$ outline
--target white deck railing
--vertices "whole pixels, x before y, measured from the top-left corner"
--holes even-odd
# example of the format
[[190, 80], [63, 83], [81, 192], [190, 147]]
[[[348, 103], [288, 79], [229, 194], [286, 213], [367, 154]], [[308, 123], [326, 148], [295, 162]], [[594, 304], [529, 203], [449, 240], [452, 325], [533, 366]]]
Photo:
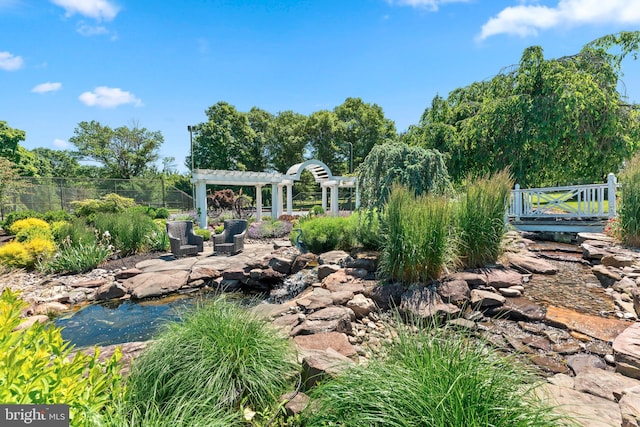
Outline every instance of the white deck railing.
[[[514, 190], [512, 190], [508, 216], [518, 221], [522, 218], [544, 218], [548, 217], [594, 219], [612, 218], [616, 216], [616, 196], [617, 180], [614, 174], [610, 173], [606, 184], [581, 185], [571, 186], [521, 189], [517, 183]], [[609, 203], [605, 207], [605, 202]]]

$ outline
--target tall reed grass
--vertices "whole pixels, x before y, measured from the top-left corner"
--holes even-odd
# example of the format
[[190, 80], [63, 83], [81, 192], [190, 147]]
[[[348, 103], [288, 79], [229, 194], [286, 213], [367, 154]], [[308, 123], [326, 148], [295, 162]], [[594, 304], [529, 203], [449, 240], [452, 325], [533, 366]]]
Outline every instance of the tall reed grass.
[[501, 357], [480, 342], [468, 336], [437, 328], [419, 329], [418, 334], [411, 332], [412, 324], [399, 329], [398, 338], [385, 359], [371, 360], [368, 365], [351, 368], [335, 378], [322, 383], [311, 393], [313, 403], [303, 415], [302, 425], [309, 427], [336, 425], [347, 427], [407, 427], [411, 426], [438, 427], [486, 427], [543, 427], [567, 425], [532, 393], [534, 380], [525, 367], [512, 358]]
[[156, 234], [158, 230], [156, 225], [150, 217], [141, 212], [135, 211], [127, 211], [123, 213], [99, 213], [95, 215], [94, 223], [96, 228], [102, 234], [108, 231], [112, 238], [112, 243], [121, 256], [125, 256], [146, 251], [152, 244], [151, 238]]
[[293, 388], [292, 380], [299, 370], [288, 338], [280, 336], [275, 329], [245, 310], [221, 298], [186, 315], [181, 323], [168, 323], [155, 342], [134, 362], [130, 376], [126, 383], [126, 391], [118, 418], [128, 426], [161, 425], [189, 426], [196, 425], [236, 425], [241, 419], [240, 406], [259, 411], [277, 405], [278, 399], [289, 387]]
[[629, 161], [620, 175], [621, 201], [618, 211], [618, 221], [619, 228], [623, 242], [629, 245], [636, 247], [640, 246], [640, 155], [636, 155]]
[[511, 189], [513, 185], [513, 180], [508, 169], [489, 176], [485, 176], [478, 179], [469, 179], [465, 191], [461, 196], [456, 206], [456, 233], [457, 251], [460, 263], [465, 267], [481, 267], [496, 261], [501, 252], [501, 245], [505, 230], [505, 217]]
[[384, 212], [383, 227], [382, 255], [380, 265], [380, 272], [392, 280], [408, 284], [423, 282], [438, 278], [447, 266], [453, 260], [450, 227], [453, 210], [451, 202], [445, 196], [425, 195], [415, 197], [409, 190], [399, 185], [394, 185], [391, 192]]

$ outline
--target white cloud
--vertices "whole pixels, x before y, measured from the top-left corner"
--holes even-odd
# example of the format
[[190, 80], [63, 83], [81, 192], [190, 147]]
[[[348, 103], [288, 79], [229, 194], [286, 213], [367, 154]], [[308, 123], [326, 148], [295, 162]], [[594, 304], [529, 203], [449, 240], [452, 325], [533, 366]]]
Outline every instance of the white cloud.
[[83, 23], [79, 23], [77, 27], [77, 32], [82, 35], [87, 37], [92, 36], [102, 35], [106, 35], [110, 33], [106, 27], [102, 26], [94, 26]]
[[9, 52], [5, 51], [0, 51], [0, 70], [10, 71], [14, 71], [19, 69], [23, 67], [24, 62], [22, 57], [13, 55]]
[[65, 149], [69, 147], [69, 143], [66, 141], [61, 139], [55, 138], [52, 144], [55, 148], [61, 149]]
[[640, 24], [640, 1], [633, 0], [559, 0], [557, 6], [553, 7], [538, 5], [524, 4], [506, 8], [499, 12], [497, 16], [490, 18], [482, 27], [481, 32], [478, 38], [482, 40], [497, 34], [509, 34], [523, 37], [538, 34], [538, 31], [560, 26], [613, 23], [618, 24]]
[[45, 93], [58, 91], [62, 88], [62, 84], [58, 82], [47, 82], [35, 86], [31, 91], [31, 92], [43, 94]]
[[109, 21], [115, 18], [119, 11], [119, 8], [112, 2], [108, 0], [49, 0], [53, 3], [65, 9], [66, 16], [70, 17], [77, 13], [77, 14], [100, 21], [104, 20]]
[[79, 96], [79, 100], [87, 106], [95, 106], [105, 108], [114, 108], [120, 105], [128, 104], [132, 104], [135, 106], [142, 106], [143, 102], [130, 92], [121, 90], [120, 88], [111, 88], [104, 86], [100, 86], [95, 88], [92, 92], [84, 92]]
[[404, 6], [408, 6], [416, 8], [428, 9], [433, 11], [437, 11], [439, 6], [448, 3], [465, 3], [471, 0], [387, 0], [388, 3], [392, 5]]

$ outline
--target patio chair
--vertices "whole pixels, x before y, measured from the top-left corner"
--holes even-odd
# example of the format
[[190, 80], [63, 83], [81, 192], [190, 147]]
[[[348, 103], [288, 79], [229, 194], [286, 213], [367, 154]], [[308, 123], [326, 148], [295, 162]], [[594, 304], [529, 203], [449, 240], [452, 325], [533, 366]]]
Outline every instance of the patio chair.
[[203, 251], [203, 237], [199, 236], [194, 233], [192, 221], [174, 221], [166, 223], [166, 229], [170, 242], [171, 252], [177, 257], [187, 255], [196, 254]]
[[247, 220], [238, 219], [224, 220], [224, 229], [222, 233], [213, 235], [213, 253], [219, 253], [236, 254], [244, 249], [244, 240], [247, 230]]

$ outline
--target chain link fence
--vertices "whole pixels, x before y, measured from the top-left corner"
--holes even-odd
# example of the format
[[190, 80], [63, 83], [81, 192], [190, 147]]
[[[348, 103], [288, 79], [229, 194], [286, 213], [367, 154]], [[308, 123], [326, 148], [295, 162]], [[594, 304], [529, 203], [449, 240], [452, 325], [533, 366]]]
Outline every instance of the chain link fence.
[[89, 199], [98, 199], [107, 194], [113, 193], [133, 199], [137, 204], [152, 207], [164, 207], [169, 209], [190, 210], [194, 206], [192, 196], [174, 187], [166, 185], [164, 179], [110, 179], [88, 178], [46, 178], [20, 177], [12, 186], [12, 190], [6, 195], [2, 211], [4, 215], [10, 212], [28, 209], [40, 212], [62, 209], [68, 211], [73, 210], [71, 202]]

